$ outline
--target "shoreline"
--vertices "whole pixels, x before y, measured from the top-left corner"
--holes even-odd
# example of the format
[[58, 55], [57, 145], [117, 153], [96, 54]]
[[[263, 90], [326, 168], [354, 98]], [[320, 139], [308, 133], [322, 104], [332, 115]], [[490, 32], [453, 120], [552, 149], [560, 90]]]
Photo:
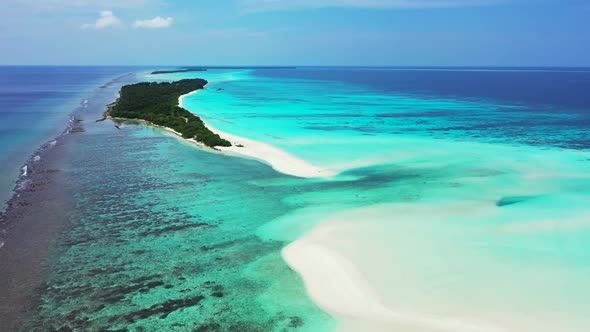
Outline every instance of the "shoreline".
[[[214, 127], [201, 118], [205, 127], [222, 138], [231, 142], [232, 146], [228, 147], [218, 146], [214, 147], [210, 147], [194, 139], [186, 139], [178, 132], [171, 128], [155, 124], [146, 120], [140, 119], [133, 119], [114, 117], [109, 114], [111, 108], [117, 101], [107, 105], [107, 110], [104, 114], [102, 119], [95, 120], [99, 122], [109, 119], [113, 120], [134, 122], [164, 130], [177, 136], [180, 138], [208, 151], [213, 151], [227, 155], [255, 160], [271, 166], [275, 170], [284, 174], [302, 178], [325, 178], [335, 176], [338, 172], [322, 168], [314, 165], [283, 150], [272, 145], [251, 139], [246, 138], [222, 131]], [[199, 89], [180, 96], [178, 105], [192, 113], [190, 110], [184, 107], [184, 98], [195, 94], [203, 89]], [[209, 83], [202, 88], [207, 88]]]
[[506, 328], [474, 317], [446, 316], [425, 312], [409, 311], [401, 307], [397, 308], [369, 279], [364, 271], [355, 263], [354, 259], [349, 259], [345, 251], [341, 246], [351, 242], [333, 241], [340, 236], [337, 230], [350, 228], [342, 218], [343, 214], [353, 214], [359, 218], [364, 215], [371, 217], [370, 207], [342, 211], [328, 218], [302, 237], [288, 244], [281, 253], [284, 260], [303, 280], [308, 295], [317, 306], [340, 322], [337, 331], [353, 331], [368, 330], [376, 332], [398, 331], [485, 332], [509, 332]]
[[[291, 154], [270, 144], [242, 137], [222, 131], [214, 127], [201, 118], [205, 126], [211, 131], [228, 140], [232, 143], [232, 147], [216, 147], [215, 150], [228, 155], [236, 156], [256, 160], [264, 163], [270, 166], [275, 170], [281, 173], [303, 178], [323, 178], [335, 176], [337, 172], [321, 168]], [[200, 90], [196, 90], [179, 97], [179, 106], [188, 110], [184, 105], [184, 98], [196, 94]], [[187, 140], [200, 146], [202, 145], [192, 138]], [[168, 128], [164, 129], [168, 130], [178, 135], [179, 134]], [[205, 88], [210, 84], [206, 84]]]

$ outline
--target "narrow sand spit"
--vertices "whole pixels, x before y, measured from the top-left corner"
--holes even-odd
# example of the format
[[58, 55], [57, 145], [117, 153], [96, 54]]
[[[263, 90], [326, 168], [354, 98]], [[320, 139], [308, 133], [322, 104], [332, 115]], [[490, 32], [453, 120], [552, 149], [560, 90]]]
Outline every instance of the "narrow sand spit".
[[[213, 132], [228, 140], [232, 143], [232, 147], [215, 147], [224, 154], [244, 157], [257, 160], [267, 164], [277, 171], [286, 174], [304, 178], [325, 177], [330, 177], [338, 174], [333, 171], [324, 169], [311, 164], [304, 160], [269, 144], [227, 133], [217, 129], [204, 121], [205, 126]], [[179, 106], [184, 107], [183, 99], [200, 91], [198, 90], [186, 94], [179, 97]], [[198, 143], [194, 140], [190, 139], [191, 142]]]

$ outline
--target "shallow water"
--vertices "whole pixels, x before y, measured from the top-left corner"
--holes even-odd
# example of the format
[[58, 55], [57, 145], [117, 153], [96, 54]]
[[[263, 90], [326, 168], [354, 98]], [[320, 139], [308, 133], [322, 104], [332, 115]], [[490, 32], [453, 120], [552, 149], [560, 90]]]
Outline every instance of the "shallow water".
[[269, 181], [276, 184], [290, 179], [257, 162], [226, 157], [200, 150], [163, 131], [133, 124], [124, 124], [119, 131], [108, 120], [78, 137], [80, 149], [73, 159], [71, 173], [76, 206], [69, 223], [59, 238], [47, 287], [38, 310], [25, 329], [59, 329], [64, 327], [95, 330], [103, 328], [155, 331], [161, 330], [236, 331], [298, 330], [305, 331], [327, 330], [333, 321], [308, 300], [299, 277], [281, 260], [280, 251], [283, 243], [279, 241], [264, 241], [253, 235], [257, 227], [285, 213], [291, 208], [278, 199], [294, 190], [290, 185], [266, 185]]

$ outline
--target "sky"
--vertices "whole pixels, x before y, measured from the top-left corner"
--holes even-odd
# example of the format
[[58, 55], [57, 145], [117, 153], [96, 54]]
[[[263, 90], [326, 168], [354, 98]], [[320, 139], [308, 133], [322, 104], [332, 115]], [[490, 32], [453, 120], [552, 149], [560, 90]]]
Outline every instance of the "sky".
[[184, 0], [0, 0], [0, 64], [7, 65], [306, 65], [424, 66], [590, 66], [590, 0]]

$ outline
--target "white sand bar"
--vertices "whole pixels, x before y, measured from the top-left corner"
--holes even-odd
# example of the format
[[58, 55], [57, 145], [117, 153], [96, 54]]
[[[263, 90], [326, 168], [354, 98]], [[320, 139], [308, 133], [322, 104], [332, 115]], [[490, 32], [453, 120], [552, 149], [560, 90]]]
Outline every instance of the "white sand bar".
[[[257, 160], [267, 164], [277, 171], [286, 174], [298, 177], [306, 178], [323, 177], [330, 177], [338, 174], [333, 171], [321, 168], [310, 163], [287, 152], [269, 144], [227, 133], [220, 130], [203, 121], [206, 127], [213, 132], [232, 143], [232, 147], [215, 147], [223, 153]], [[179, 97], [179, 106], [184, 108], [183, 103], [184, 98], [200, 91], [197, 90]]]
[[326, 224], [318, 227], [305, 237], [288, 245], [282, 252], [284, 260], [304, 279], [306, 288], [311, 299], [322, 309], [338, 319], [340, 323], [338, 331], [345, 332], [369, 331], [374, 332], [399, 331], [410, 332], [433, 332], [437, 331], [458, 332], [508, 332], [508, 330], [481, 322], [477, 322], [457, 317], [441, 317], [434, 315], [412, 312], [405, 312], [394, 307], [368, 282], [361, 270], [334, 246], [327, 245], [334, 234], [333, 229], [337, 224]]
[[[583, 292], [581, 285], [586, 275], [567, 265], [556, 263], [547, 267], [547, 263], [523, 263], [521, 259], [498, 261], [498, 255], [508, 252], [544, 258], [552, 255], [551, 248], [534, 249], [521, 239], [530, 240], [531, 236], [547, 236], [558, 231], [553, 226], [559, 221], [569, 221], [560, 231], [581, 226], [587, 215], [586, 210], [573, 211], [558, 220], [544, 221], [540, 227], [533, 216], [529, 223], [517, 208], [508, 209], [489, 204], [486, 198], [455, 203], [440, 199], [408, 203], [392, 203], [345, 210], [325, 216], [313, 230], [283, 249], [283, 258], [303, 279], [310, 298], [322, 309], [338, 319], [339, 331], [462, 332], [584, 332], [589, 330], [590, 320], [585, 311], [569, 310], [577, 303], [563, 285], [574, 285], [571, 292]], [[529, 203], [542, 211], [543, 201]], [[520, 228], [507, 230], [508, 224]], [[524, 209], [528, 215], [531, 208]]]

